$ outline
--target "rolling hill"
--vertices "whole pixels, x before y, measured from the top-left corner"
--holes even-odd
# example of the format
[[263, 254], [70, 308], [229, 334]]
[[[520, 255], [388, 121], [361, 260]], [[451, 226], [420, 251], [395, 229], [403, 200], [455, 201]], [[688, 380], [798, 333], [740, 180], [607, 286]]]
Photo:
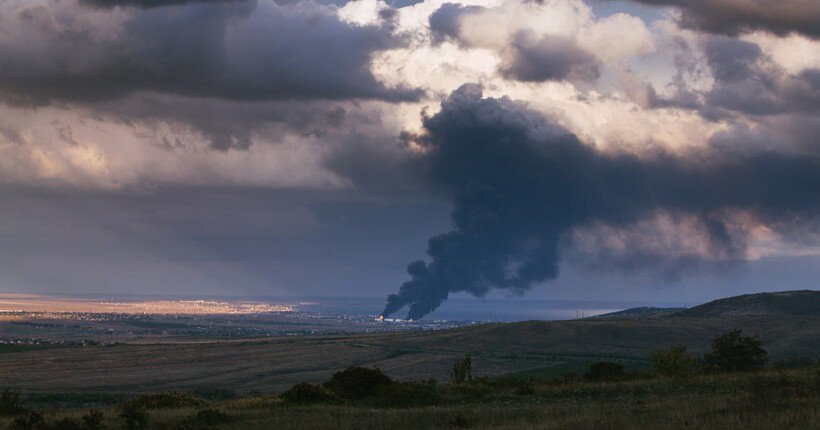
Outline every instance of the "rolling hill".
[[286, 389], [295, 383], [324, 381], [334, 372], [352, 365], [378, 367], [394, 378], [447, 380], [453, 361], [467, 354], [473, 355], [474, 374], [481, 376], [516, 374], [557, 377], [567, 372], [582, 372], [593, 362], [611, 359], [632, 368], [646, 367], [650, 350], [682, 344], [697, 355], [708, 351], [713, 337], [736, 328], [760, 337], [773, 360], [790, 358], [820, 360], [820, 314], [816, 305], [820, 292], [795, 291], [734, 297], [709, 303], [669, 316], [660, 315], [637, 317], [628, 313], [621, 317], [486, 324], [432, 332], [285, 337], [262, 340], [213, 340], [158, 344], [130, 344], [25, 350], [0, 354], [0, 386], [20, 387], [28, 392], [147, 392], [169, 389], [225, 388], [244, 393]]
[[675, 316], [684, 317], [715, 317], [738, 316], [820, 316], [820, 291], [804, 290], [751, 294], [732, 297], [717, 300], [676, 313]]

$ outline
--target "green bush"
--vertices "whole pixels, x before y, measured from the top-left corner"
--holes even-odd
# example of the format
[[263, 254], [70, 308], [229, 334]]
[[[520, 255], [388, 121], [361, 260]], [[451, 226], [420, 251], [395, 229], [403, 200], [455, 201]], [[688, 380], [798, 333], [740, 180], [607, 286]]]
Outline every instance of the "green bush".
[[361, 367], [350, 367], [347, 369], [334, 373], [329, 381], [324, 384], [325, 388], [342, 398], [352, 400], [375, 396], [394, 382], [379, 369], [372, 369]]
[[650, 366], [653, 374], [668, 376], [683, 377], [693, 374], [697, 371], [698, 362], [695, 356], [687, 352], [687, 348], [683, 345], [678, 345], [667, 350], [661, 349], [656, 349], [650, 352], [649, 356]]
[[135, 407], [151, 410], [156, 409], [187, 408], [196, 408], [208, 405], [208, 401], [196, 396], [180, 391], [169, 391], [167, 392], [143, 395], [130, 400], [127, 403]]
[[707, 371], [714, 372], [726, 372], [749, 371], [763, 368], [768, 360], [767, 351], [762, 348], [762, 343], [757, 337], [743, 336], [741, 329], [737, 329], [716, 337], [712, 341], [712, 352], [704, 355], [704, 366]]
[[20, 392], [21, 391], [9, 388], [5, 388], [0, 396], [0, 416], [11, 416], [18, 415], [25, 412], [22, 401]]
[[584, 375], [584, 378], [591, 381], [613, 381], [623, 379], [626, 375], [623, 365], [612, 362], [599, 362], [592, 364]]
[[301, 405], [322, 403], [329, 404], [337, 403], [341, 400], [335, 395], [321, 386], [314, 385], [306, 383], [301, 383], [294, 386], [280, 395], [284, 403], [294, 405]]

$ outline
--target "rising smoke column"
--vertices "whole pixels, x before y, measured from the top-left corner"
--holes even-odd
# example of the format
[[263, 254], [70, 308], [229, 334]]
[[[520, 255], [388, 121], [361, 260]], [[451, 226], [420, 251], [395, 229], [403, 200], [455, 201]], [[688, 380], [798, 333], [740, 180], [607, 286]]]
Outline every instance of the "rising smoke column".
[[793, 220], [816, 218], [820, 205], [820, 161], [815, 157], [705, 149], [701, 156], [688, 158], [658, 151], [651, 154], [604, 154], [582, 143], [572, 133], [519, 103], [506, 98], [483, 98], [480, 87], [468, 83], [451, 94], [437, 114], [424, 118], [424, 133], [414, 139], [426, 151], [420, 162], [432, 185], [453, 196], [452, 231], [430, 238], [427, 253], [431, 260], [410, 262], [407, 271], [411, 278], [389, 297], [382, 315], [389, 315], [409, 305], [408, 319], [418, 319], [436, 309], [451, 293], [467, 292], [481, 298], [492, 289], [503, 289], [515, 294], [524, 293], [534, 285], [558, 277], [562, 246], [572, 229], [593, 222], [617, 226], [633, 224], [659, 210], [690, 214], [700, 219], [711, 250], [725, 259], [743, 259], [746, 239], [731, 233], [724, 214], [730, 210], [742, 210], [772, 225], [782, 226]]

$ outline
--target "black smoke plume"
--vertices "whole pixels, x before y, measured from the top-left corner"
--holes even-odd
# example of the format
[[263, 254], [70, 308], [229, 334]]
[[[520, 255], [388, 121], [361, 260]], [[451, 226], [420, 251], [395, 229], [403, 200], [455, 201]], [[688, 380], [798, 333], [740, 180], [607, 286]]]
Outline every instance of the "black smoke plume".
[[431, 238], [427, 252], [431, 260], [411, 262], [407, 269], [411, 279], [403, 284], [397, 293], [389, 296], [383, 315], [389, 315], [409, 305], [408, 319], [418, 319], [438, 308], [451, 293], [466, 292], [481, 297], [493, 289], [503, 289], [519, 295], [536, 284], [558, 277], [563, 245], [572, 229], [593, 223], [621, 226], [630, 226], [660, 210], [690, 214], [701, 219], [710, 248], [729, 259], [741, 259], [745, 241], [733, 235], [724, 214], [728, 211], [743, 211], [772, 226], [816, 218], [820, 205], [820, 160], [816, 157], [707, 148], [700, 154], [682, 156], [659, 151], [649, 154], [604, 153], [580, 142], [572, 133], [519, 103], [506, 98], [483, 98], [480, 87], [466, 84], [444, 101], [440, 112], [424, 119], [424, 133], [413, 138], [424, 150], [420, 162], [432, 185], [453, 196], [454, 209], [451, 215], [454, 230]]

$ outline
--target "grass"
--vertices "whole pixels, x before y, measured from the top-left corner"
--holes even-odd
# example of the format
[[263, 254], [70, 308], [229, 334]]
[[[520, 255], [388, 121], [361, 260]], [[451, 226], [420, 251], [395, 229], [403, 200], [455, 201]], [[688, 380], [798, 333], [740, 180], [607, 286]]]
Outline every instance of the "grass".
[[[799, 369], [769, 370], [751, 373], [696, 376], [684, 379], [637, 377], [620, 382], [596, 383], [581, 380], [565, 381], [512, 377], [485, 379], [459, 385], [439, 384], [434, 387], [440, 400], [438, 405], [421, 407], [374, 407], [373, 402], [348, 401], [342, 404], [289, 406], [272, 393], [226, 400], [188, 402], [180, 407], [149, 410], [151, 428], [278, 429], [310, 430], [333, 429], [343, 430], [388, 428], [392, 430], [447, 429], [626, 429], [644, 430], [648, 428], [721, 430], [742, 429], [814, 429], [820, 420], [820, 366]], [[88, 409], [38, 406], [46, 418], [53, 421], [63, 417], [79, 417]], [[117, 415], [122, 405], [102, 408], [107, 428], [119, 428]]]
[[545, 378], [558, 377], [568, 372], [583, 373], [592, 361], [617, 361], [628, 369], [648, 367], [647, 356], [652, 349], [684, 344], [697, 356], [709, 350], [711, 338], [734, 328], [760, 335], [773, 361], [797, 357], [820, 360], [820, 316], [793, 317], [685, 318], [610, 319], [490, 324], [434, 332], [287, 337], [248, 341], [235, 340], [78, 347], [15, 349], [15, 353], [3, 354], [0, 363], [0, 386], [16, 386], [25, 392], [57, 392], [146, 393], [177, 389], [191, 391], [205, 387], [245, 395], [256, 392], [282, 391], [297, 383], [324, 381], [337, 371], [352, 365], [378, 367], [395, 379], [447, 379], [455, 359], [471, 353], [477, 376], [494, 376], [514, 373]]

